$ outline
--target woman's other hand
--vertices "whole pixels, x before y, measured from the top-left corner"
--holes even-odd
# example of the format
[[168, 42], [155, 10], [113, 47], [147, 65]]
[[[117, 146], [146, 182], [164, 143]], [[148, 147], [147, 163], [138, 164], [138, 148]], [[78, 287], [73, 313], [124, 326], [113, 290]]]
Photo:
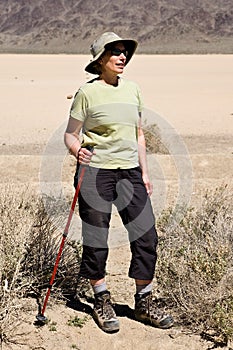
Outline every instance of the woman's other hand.
[[148, 175], [142, 175], [142, 178], [146, 188], [147, 192], [147, 193], [150, 197], [153, 191], [153, 184], [151, 183], [149, 178]]

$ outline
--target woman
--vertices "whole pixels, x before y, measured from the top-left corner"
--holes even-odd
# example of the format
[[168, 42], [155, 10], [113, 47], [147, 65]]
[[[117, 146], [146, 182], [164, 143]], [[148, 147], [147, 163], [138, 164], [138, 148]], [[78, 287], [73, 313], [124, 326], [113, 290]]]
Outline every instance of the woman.
[[[107, 32], [100, 36], [90, 48], [94, 59], [84, 68], [88, 72], [99, 76], [80, 87], [75, 97], [71, 108], [69, 121], [65, 134], [65, 143], [70, 152], [77, 158], [77, 169], [75, 177], [75, 186], [77, 185], [79, 169], [83, 166], [87, 166], [79, 197], [79, 210], [82, 221], [83, 251], [80, 269], [80, 275], [89, 279], [94, 292], [95, 298], [93, 316], [100, 328], [107, 332], [119, 331], [119, 323], [112, 305], [109, 292], [105, 280], [105, 270], [108, 253], [108, 232], [111, 215], [112, 204], [116, 205], [122, 221], [128, 232], [132, 257], [129, 272], [129, 277], [134, 278], [136, 286], [135, 303], [135, 315], [136, 319], [160, 328], [172, 327], [173, 321], [172, 317], [159, 311], [151, 297], [152, 288], [156, 259], [157, 236], [153, 212], [149, 197], [152, 192], [152, 186], [149, 179], [146, 158], [146, 146], [141, 124], [142, 101], [140, 91], [136, 84], [119, 77], [130, 60], [137, 46], [137, 41], [119, 38], [114, 32]], [[94, 146], [94, 151], [87, 150], [86, 146]], [[79, 138], [82, 130], [82, 142]]]

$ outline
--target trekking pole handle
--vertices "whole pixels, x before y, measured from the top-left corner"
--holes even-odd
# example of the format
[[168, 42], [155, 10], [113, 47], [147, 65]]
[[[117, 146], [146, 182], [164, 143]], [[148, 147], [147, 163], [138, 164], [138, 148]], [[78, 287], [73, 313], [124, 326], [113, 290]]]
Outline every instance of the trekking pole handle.
[[89, 151], [93, 153], [94, 149], [94, 146], [90, 145], [88, 145], [83, 148], [85, 148]]

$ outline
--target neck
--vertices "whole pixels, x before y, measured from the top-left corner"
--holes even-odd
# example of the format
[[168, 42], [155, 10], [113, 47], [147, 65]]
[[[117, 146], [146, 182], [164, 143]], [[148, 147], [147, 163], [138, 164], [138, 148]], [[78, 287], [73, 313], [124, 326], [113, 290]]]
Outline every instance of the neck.
[[102, 73], [99, 77], [99, 80], [106, 84], [116, 86], [118, 85], [118, 76], [116, 75], [107, 75]]

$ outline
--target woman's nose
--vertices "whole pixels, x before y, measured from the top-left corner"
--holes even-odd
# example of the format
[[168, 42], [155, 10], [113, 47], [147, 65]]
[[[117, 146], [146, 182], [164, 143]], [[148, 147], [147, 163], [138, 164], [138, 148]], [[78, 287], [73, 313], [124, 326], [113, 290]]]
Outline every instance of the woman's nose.
[[121, 51], [120, 58], [124, 57], [122, 58], [126, 59], [126, 56], [123, 51], [122, 53]]

